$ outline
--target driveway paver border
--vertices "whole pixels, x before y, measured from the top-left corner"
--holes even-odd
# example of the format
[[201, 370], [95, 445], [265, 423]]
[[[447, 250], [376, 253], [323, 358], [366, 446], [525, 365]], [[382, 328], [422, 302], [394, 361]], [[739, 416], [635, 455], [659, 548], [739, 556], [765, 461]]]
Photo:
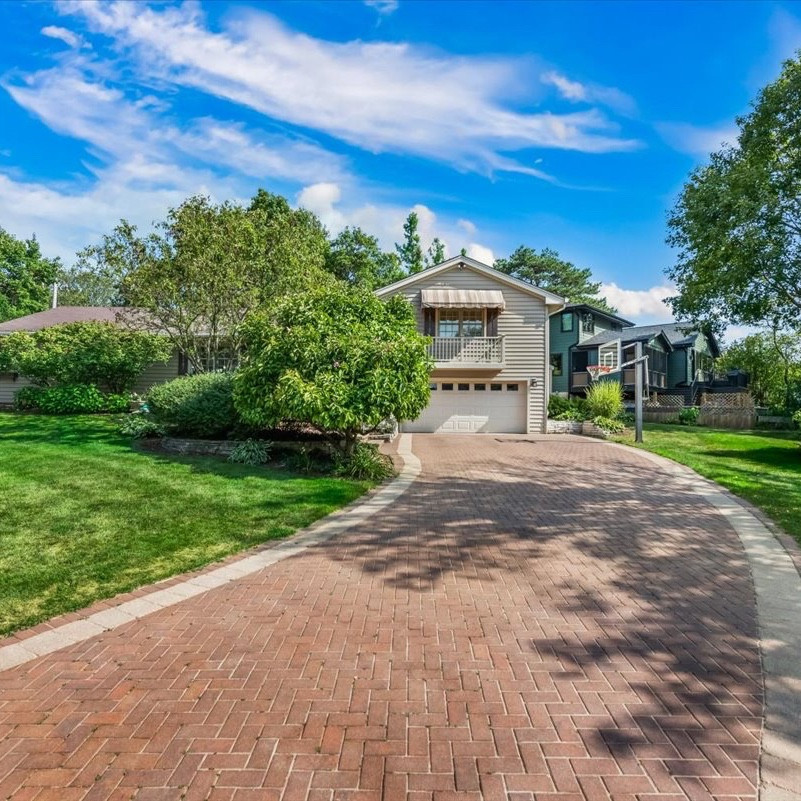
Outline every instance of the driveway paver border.
[[7, 645], [0, 647], [0, 671], [9, 669], [86, 640], [260, 570], [338, 535], [363, 522], [393, 503], [412, 485], [421, 472], [421, 461], [411, 452], [411, 434], [401, 434], [398, 442], [397, 453], [403, 463], [398, 475], [392, 480], [352, 504], [329, 515], [273, 547], [229, 562], [218, 568], [209, 570], [186, 580], [93, 613], [89, 612], [83, 617]]
[[[775, 534], [736, 497], [686, 466], [645, 450], [635, 449], [638, 453], [670, 474], [682, 485], [699, 494], [727, 520], [738, 535], [748, 559], [755, 590], [765, 697], [764, 721], [761, 741], [759, 801], [801, 801], [801, 578], [793, 560]], [[630, 446], [605, 441], [606, 446], [631, 450]]]

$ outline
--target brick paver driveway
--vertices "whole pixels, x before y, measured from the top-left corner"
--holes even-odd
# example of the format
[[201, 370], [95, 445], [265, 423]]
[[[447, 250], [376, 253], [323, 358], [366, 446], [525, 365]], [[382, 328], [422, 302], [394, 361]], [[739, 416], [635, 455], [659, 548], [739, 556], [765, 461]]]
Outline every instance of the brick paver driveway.
[[499, 799], [651, 801], [754, 798], [761, 719], [761, 687], [752, 586], [738, 539], [726, 522], [697, 496], [677, 488], [639, 455], [586, 440], [417, 436], [413, 442], [425, 472], [395, 505], [367, 524], [260, 572], [82, 643], [0, 674], [0, 799], [186, 799]]

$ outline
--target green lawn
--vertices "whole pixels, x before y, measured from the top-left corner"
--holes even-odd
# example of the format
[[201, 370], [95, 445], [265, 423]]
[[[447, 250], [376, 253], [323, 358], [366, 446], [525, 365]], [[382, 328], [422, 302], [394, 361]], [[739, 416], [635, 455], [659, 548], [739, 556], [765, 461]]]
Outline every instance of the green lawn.
[[[689, 466], [701, 475], [713, 480], [754, 504], [801, 543], [801, 450], [798, 433], [759, 431], [738, 431], [646, 423], [643, 448]], [[633, 444], [632, 434], [616, 440]]]
[[175, 458], [134, 450], [129, 440], [116, 435], [114, 420], [102, 417], [54, 417], [0, 413], [0, 635], [90, 603], [205, 564], [268, 540], [284, 537], [362, 495], [370, 484], [336, 478], [304, 477], [268, 468], [253, 468], [208, 458]]

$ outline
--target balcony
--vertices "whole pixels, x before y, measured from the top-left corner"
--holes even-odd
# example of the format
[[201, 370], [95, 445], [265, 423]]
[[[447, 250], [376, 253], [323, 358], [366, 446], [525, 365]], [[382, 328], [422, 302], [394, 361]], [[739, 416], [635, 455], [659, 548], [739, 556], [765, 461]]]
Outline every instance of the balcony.
[[504, 361], [503, 336], [493, 337], [435, 337], [428, 349], [429, 356], [433, 359], [437, 368], [449, 367], [468, 368], [484, 368], [503, 367]]

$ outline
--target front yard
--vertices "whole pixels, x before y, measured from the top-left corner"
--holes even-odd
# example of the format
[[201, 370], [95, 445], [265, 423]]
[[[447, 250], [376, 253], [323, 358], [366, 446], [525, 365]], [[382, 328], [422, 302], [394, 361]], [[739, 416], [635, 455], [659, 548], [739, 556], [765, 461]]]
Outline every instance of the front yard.
[[[715, 481], [755, 505], [801, 543], [801, 449], [798, 435], [793, 433], [761, 431], [737, 431], [672, 425], [646, 424], [643, 445], [638, 446], [686, 465], [705, 477]], [[632, 435], [615, 439], [633, 445]]]
[[288, 535], [362, 495], [370, 483], [336, 478], [300, 476], [274, 469], [241, 466], [210, 458], [169, 458], [132, 449], [130, 441], [117, 435], [115, 421], [102, 417], [60, 417], [0, 414], [0, 635], [114, 595], [208, 563], [260, 543]]

